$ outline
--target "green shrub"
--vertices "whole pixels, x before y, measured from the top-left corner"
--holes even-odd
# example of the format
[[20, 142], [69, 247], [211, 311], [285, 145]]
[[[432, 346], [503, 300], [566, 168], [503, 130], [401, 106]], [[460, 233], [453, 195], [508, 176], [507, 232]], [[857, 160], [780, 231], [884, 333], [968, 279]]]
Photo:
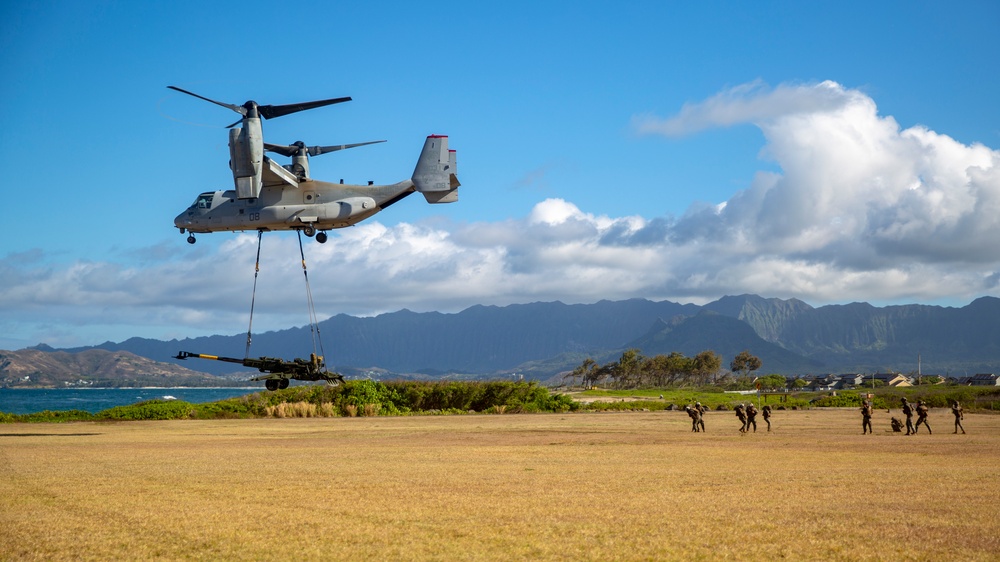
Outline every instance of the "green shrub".
[[21, 415], [12, 415], [12, 422], [37, 423], [41, 422], [50, 423], [75, 422], [78, 421], [90, 421], [94, 419], [94, 415], [86, 411], [82, 410], [51, 411], [46, 410], [40, 412]]
[[245, 401], [237, 398], [208, 403], [198, 404], [194, 405], [194, 410], [191, 416], [196, 419], [239, 419], [256, 417], [256, 411], [251, 401]]
[[127, 406], [118, 406], [98, 412], [94, 417], [100, 420], [119, 420], [123, 421], [146, 420], [160, 420], [183, 419], [191, 417], [195, 410], [194, 406], [186, 401], [174, 400], [169, 401], [151, 400]]
[[[855, 407], [860, 408], [863, 400], [863, 396], [857, 392], [849, 391], [845, 391], [834, 395], [824, 396], [811, 401], [811, 405], [817, 407]], [[880, 395], [875, 395], [872, 399], [872, 407], [875, 409], [884, 409], [888, 407], [888, 403], [885, 397]]]

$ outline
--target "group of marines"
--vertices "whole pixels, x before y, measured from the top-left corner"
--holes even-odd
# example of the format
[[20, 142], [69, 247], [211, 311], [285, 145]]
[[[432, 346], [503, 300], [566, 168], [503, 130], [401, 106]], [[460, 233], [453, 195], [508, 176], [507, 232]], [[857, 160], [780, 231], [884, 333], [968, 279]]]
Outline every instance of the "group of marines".
[[[759, 412], [752, 402], [746, 405], [742, 404], [737, 405], [735, 409], [735, 413], [737, 417], [741, 422], [740, 433], [749, 433], [751, 424], [755, 433], [757, 429], [756, 417]], [[767, 424], [767, 431], [771, 431], [771, 425], [770, 421], [771, 409], [770, 405], [764, 405], [761, 411], [764, 419]]]
[[[902, 397], [902, 411], [906, 419], [905, 425], [906, 435], [915, 435], [922, 424], [926, 427], [928, 434], [933, 434], [927, 421], [928, 407], [922, 400], [918, 400], [915, 407], [911, 406], [907, 399]], [[964, 411], [958, 400], [953, 400], [951, 409], [955, 419], [955, 434], [961, 431], [962, 435], [966, 433], [961, 423], [964, 418]], [[862, 405], [863, 433], [871, 431], [872, 407], [870, 401], [865, 400]], [[902, 432], [902, 422], [892, 417], [892, 426], [894, 431]], [[914, 426], [912, 419], [914, 412], [917, 416], [917, 421]]]
[[[742, 404], [738, 405], [735, 409], [736, 416], [740, 419], [742, 425], [739, 432], [744, 434], [749, 432], [752, 425], [753, 432], [756, 432], [757, 428], [756, 416], [758, 415], [758, 409], [751, 403], [746, 405]], [[705, 431], [704, 418], [704, 414], [708, 409], [697, 401], [693, 406], [689, 405], [684, 408], [692, 420], [692, 432], [701, 432]], [[764, 405], [760, 412], [764, 420], [767, 424], [767, 431], [771, 431], [771, 426], [770, 417], [772, 412], [770, 405]]]
[[[906, 418], [905, 426], [907, 435], [915, 435], [922, 424], [927, 429], [928, 435], [933, 433], [927, 420], [929, 408], [922, 400], [918, 400], [914, 408], [904, 396], [902, 402], [902, 411]], [[758, 409], [752, 403], [740, 404], [735, 407], [735, 414], [741, 423], [740, 434], [747, 434], [751, 429], [756, 433]], [[698, 401], [693, 405], [688, 405], [684, 408], [692, 421], [692, 432], [705, 432], [704, 414], [709, 410]], [[863, 400], [861, 409], [863, 428], [863, 434], [873, 433], [872, 426], [873, 408], [870, 400]], [[964, 412], [962, 407], [956, 399], [952, 404], [951, 409], [955, 419], [955, 435], [959, 432], [966, 434], [961, 422], [964, 418]], [[767, 431], [771, 431], [771, 405], [764, 405], [760, 411], [767, 426]], [[894, 431], [901, 432], [903, 426], [901, 421], [893, 416], [891, 425]], [[917, 421], [915, 425], [912, 420], [914, 412], [917, 416]]]

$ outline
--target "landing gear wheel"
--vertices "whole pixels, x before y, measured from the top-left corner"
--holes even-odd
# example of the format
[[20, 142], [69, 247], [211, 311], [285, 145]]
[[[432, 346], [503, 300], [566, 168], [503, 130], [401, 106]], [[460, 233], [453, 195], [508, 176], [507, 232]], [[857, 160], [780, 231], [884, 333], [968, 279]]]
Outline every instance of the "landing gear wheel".
[[308, 225], [303, 228], [303, 233], [308, 237], [313, 237], [316, 233], [316, 231], [314, 227], [310, 225]]
[[190, 244], [194, 244], [196, 241], [195, 237], [193, 235], [189, 235], [186, 240]]
[[286, 389], [289, 385], [289, 379], [282, 378], [279, 382], [278, 380], [278, 385], [279, 389]]
[[325, 243], [328, 239], [328, 235], [324, 232], [320, 232], [316, 234], [315, 238], [317, 242], [321, 243]]
[[268, 391], [273, 391], [278, 390], [279, 386], [279, 381], [274, 379], [269, 379], [265, 381], [265, 386]]

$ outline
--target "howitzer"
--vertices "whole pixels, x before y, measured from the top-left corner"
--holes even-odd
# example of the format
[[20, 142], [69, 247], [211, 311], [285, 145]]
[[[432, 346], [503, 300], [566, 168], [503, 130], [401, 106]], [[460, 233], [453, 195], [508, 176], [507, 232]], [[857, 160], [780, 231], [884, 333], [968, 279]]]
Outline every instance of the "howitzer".
[[323, 357], [311, 353], [309, 360], [297, 358], [291, 361], [285, 361], [279, 358], [265, 357], [241, 359], [180, 351], [174, 358], [184, 360], [191, 357], [221, 361], [240, 364], [249, 368], [255, 368], [266, 375], [255, 377], [250, 381], [265, 381], [265, 385], [268, 390], [287, 389], [290, 379], [309, 381], [325, 380], [328, 384], [338, 384], [344, 380], [342, 375], [326, 371]]

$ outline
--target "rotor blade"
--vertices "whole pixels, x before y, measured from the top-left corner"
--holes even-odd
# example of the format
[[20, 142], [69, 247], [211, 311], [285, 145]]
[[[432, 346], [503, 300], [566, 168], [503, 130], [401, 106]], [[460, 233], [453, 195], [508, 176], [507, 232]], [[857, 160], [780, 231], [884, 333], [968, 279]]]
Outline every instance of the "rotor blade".
[[376, 141], [372, 141], [352, 144], [327, 146], [317, 146], [309, 147], [308, 152], [310, 156], [316, 156], [327, 153], [356, 147], [379, 143], [386, 142], [385, 140], [380, 140]]
[[296, 146], [277, 145], [268, 143], [264, 143], [265, 150], [277, 153], [287, 157], [291, 157], [298, 153], [300, 147]]
[[351, 101], [352, 97], [343, 97], [317, 101], [282, 105], [268, 105], [258, 106], [259, 114], [266, 119], [278, 117], [302, 111], [324, 106]]
[[194, 93], [174, 86], [168, 86], [169, 89], [172, 89], [192, 96], [230, 109], [245, 116], [247, 111], [244, 107], [217, 101]]

